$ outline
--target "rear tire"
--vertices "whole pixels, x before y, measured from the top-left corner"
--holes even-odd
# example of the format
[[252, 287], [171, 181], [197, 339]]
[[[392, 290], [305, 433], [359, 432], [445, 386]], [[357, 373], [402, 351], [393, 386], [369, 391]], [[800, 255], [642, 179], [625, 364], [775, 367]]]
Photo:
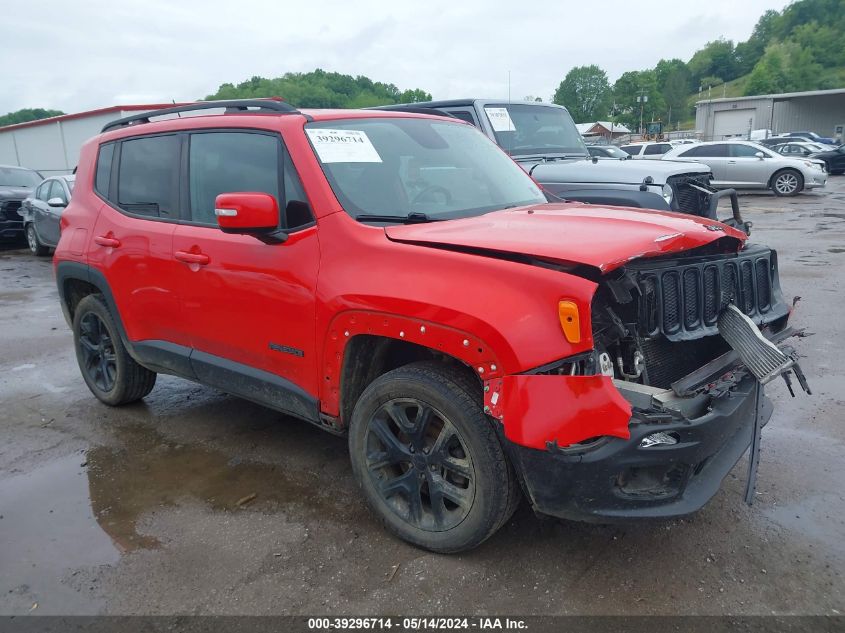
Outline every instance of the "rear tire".
[[88, 295], [81, 300], [74, 311], [73, 332], [77, 359], [83, 378], [91, 391], [100, 401], [111, 406], [117, 406], [137, 401], [144, 397], [154, 388], [157, 374], [141, 366], [129, 355], [123, 344], [117, 327], [106, 305], [98, 295]]
[[796, 195], [802, 191], [804, 187], [804, 180], [802, 174], [796, 170], [792, 169], [784, 169], [774, 174], [772, 178], [771, 183], [771, 187], [775, 195], [788, 197]]
[[353, 472], [370, 507], [391, 532], [417, 546], [434, 552], [449, 553], [472, 549], [494, 534], [512, 515], [520, 500], [520, 489], [492, 422], [482, 411], [481, 383], [472, 384], [465, 372], [432, 362], [418, 362], [387, 372], [369, 385], [355, 405], [350, 425], [349, 446]]
[[46, 256], [49, 252], [50, 248], [42, 244], [41, 244], [33, 224], [26, 224], [25, 231], [25, 237], [29, 248], [33, 255], [38, 256]]

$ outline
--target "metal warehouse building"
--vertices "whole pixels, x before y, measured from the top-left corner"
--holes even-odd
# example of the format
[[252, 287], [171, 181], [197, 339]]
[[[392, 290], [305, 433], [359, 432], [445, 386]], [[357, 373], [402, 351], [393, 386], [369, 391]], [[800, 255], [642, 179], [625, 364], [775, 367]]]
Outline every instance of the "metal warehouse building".
[[696, 102], [696, 130], [700, 132], [705, 140], [721, 140], [728, 137], [747, 136], [752, 129], [770, 129], [774, 135], [794, 131], [811, 131], [823, 136], [843, 138], [843, 128], [845, 124], [845, 89], [815, 91], [705, 100]]
[[116, 119], [133, 114], [174, 106], [167, 104], [124, 105], [108, 107], [80, 113], [63, 115], [46, 119], [0, 127], [0, 164], [21, 166], [36, 170], [45, 176], [71, 173], [77, 164], [80, 148], [85, 141], [98, 134], [105, 124]]

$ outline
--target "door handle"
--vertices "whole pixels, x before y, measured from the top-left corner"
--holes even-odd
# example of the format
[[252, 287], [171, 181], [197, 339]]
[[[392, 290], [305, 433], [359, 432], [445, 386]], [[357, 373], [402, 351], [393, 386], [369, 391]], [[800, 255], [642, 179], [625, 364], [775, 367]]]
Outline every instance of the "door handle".
[[728, 164], [735, 164], [738, 162], [734, 160], [730, 160], [732, 161], [728, 161]]
[[197, 253], [182, 251], [176, 251], [174, 255], [175, 259], [182, 262], [190, 264], [205, 265], [210, 264], [210, 259], [208, 255], [201, 253]]
[[105, 247], [116, 248], [120, 246], [121, 242], [113, 237], [105, 236], [95, 236], [94, 240], [96, 244]]

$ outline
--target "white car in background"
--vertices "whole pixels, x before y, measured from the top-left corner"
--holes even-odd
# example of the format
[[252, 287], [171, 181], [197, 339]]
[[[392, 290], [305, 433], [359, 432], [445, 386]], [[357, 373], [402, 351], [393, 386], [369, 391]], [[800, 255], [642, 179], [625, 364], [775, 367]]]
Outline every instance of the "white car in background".
[[626, 152], [634, 159], [659, 159], [674, 146], [669, 141], [662, 141], [660, 142], [652, 142], [636, 143], [622, 146], [619, 148]]
[[794, 142], [788, 142], [772, 147], [772, 150], [782, 155], [795, 158], [800, 158], [808, 156], [811, 154], [827, 151], [829, 151], [829, 146], [817, 143], [799, 141]]
[[662, 156], [662, 160], [691, 161], [708, 165], [713, 173], [712, 186], [719, 188], [770, 189], [778, 196], [793, 196], [806, 189], [811, 189], [825, 186], [828, 177], [822, 160], [787, 157], [751, 141], [721, 141], [700, 143], [695, 145], [675, 147]]

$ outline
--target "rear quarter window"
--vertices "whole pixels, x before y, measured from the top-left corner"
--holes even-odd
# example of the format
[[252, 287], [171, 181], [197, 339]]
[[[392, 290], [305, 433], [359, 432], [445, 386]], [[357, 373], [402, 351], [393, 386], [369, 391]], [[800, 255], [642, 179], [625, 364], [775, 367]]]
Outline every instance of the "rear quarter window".
[[107, 199], [109, 195], [110, 179], [114, 154], [115, 144], [110, 143], [105, 145], [100, 146], [96, 165], [95, 182], [95, 190], [101, 195]]

